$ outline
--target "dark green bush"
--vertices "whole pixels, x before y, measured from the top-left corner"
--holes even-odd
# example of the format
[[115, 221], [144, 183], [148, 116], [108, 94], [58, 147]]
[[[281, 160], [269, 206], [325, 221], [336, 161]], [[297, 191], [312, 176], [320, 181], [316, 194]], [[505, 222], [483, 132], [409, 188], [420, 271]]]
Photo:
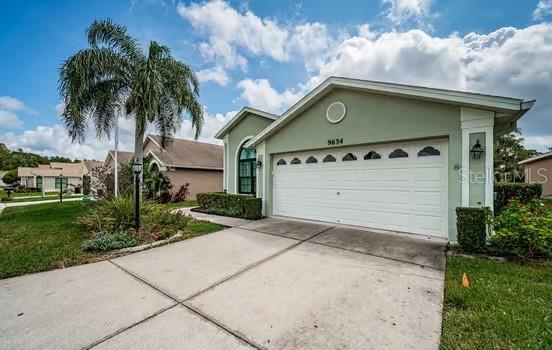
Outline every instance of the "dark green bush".
[[11, 197], [4, 197], [0, 199], [0, 202], [8, 202], [13, 200], [13, 198]]
[[250, 219], [260, 219], [262, 216], [262, 204], [261, 199], [245, 195], [241, 195], [222, 193], [198, 193], [197, 198], [198, 204], [205, 212], [218, 215], [222, 215]]
[[495, 214], [500, 214], [505, 206], [507, 205], [510, 200], [516, 200], [522, 203], [527, 203], [535, 199], [540, 199], [542, 192], [542, 184], [532, 183], [517, 183], [499, 182], [494, 184], [494, 192], [497, 194], [494, 202], [494, 208]]
[[476, 252], [484, 250], [486, 247], [488, 226], [490, 222], [491, 213], [490, 209], [486, 207], [482, 208], [470, 207], [456, 207], [457, 221], [457, 239], [460, 246], [464, 251], [471, 252]]
[[527, 205], [513, 199], [496, 218], [494, 224], [495, 232], [490, 241], [490, 245], [497, 253], [505, 255], [513, 255], [521, 257], [552, 257], [552, 205], [547, 205], [541, 200], [536, 200], [530, 201]]
[[98, 234], [91, 239], [87, 240], [83, 243], [83, 249], [86, 251], [105, 251], [124, 248], [134, 246], [137, 244], [136, 234], [132, 232], [119, 232], [115, 233], [104, 233]]

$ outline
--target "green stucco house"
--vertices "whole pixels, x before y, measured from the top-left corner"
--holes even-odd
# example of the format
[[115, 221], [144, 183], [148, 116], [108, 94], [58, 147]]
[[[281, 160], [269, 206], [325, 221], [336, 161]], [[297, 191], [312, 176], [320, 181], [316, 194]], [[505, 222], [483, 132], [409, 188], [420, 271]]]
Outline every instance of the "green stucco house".
[[280, 116], [244, 106], [215, 136], [224, 141], [224, 166], [223, 187], [229, 193], [248, 194], [262, 198], [264, 215], [298, 218], [433, 236], [456, 242], [456, 225], [455, 208], [461, 206], [493, 206], [493, 143], [495, 138], [514, 129], [518, 121], [535, 103], [521, 99], [390, 83], [330, 77]]

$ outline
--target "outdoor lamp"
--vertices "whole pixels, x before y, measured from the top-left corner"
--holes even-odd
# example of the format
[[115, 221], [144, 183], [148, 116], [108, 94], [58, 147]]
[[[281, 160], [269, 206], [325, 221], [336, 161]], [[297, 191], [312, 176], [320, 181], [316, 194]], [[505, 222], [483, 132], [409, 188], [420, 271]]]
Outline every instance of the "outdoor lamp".
[[480, 159], [481, 155], [484, 151], [480, 143], [479, 139], [477, 139], [476, 143], [473, 145], [470, 151], [472, 154], [473, 155], [473, 159]]
[[256, 166], [256, 168], [261, 168], [262, 166], [262, 162], [261, 160], [257, 160], [255, 164]]
[[140, 163], [133, 163], [132, 168], [134, 173], [137, 174], [141, 173], [142, 169], [142, 164]]

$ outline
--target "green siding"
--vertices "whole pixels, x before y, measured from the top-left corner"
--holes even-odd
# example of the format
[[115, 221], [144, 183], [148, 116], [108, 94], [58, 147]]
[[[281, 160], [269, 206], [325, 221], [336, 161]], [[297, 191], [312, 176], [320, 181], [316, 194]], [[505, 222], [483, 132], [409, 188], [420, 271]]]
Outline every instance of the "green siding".
[[240, 121], [240, 123], [230, 130], [226, 136], [228, 139], [227, 148], [225, 149], [226, 159], [226, 165], [227, 186], [226, 190], [230, 193], [236, 193], [237, 190], [236, 185], [236, 167], [237, 159], [236, 152], [241, 145], [240, 143], [246, 138], [250, 136], [254, 136], [273, 122], [270, 119], [251, 114], [249, 114]]
[[[328, 138], [343, 138], [343, 146], [425, 138], [448, 137], [449, 163], [448, 193], [449, 197], [449, 239], [456, 242], [456, 229], [455, 208], [461, 205], [461, 187], [460, 178], [457, 168], [461, 167], [461, 141], [460, 108], [455, 106], [376, 94], [351, 90], [338, 89], [331, 92], [276, 133], [266, 140], [266, 156], [267, 173], [272, 174], [272, 154], [286, 152], [325, 148], [328, 147]], [[347, 107], [347, 114], [343, 121], [337, 124], [331, 124], [326, 119], [326, 109], [333, 101], [342, 101]], [[266, 211], [267, 215], [271, 215], [272, 191], [271, 177], [267, 176]]]

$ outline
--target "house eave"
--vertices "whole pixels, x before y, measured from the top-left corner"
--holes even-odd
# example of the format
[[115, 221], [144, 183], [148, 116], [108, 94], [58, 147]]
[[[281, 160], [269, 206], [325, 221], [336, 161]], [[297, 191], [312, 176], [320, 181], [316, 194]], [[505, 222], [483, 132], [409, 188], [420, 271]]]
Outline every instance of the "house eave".
[[247, 115], [251, 114], [263, 117], [272, 120], [276, 120], [279, 116], [260, 110], [251, 107], [245, 106], [240, 111], [224, 124], [222, 128], [216, 133], [214, 137], [218, 139], [223, 139], [224, 136]]
[[265, 139], [283, 127], [294, 118], [321, 98], [336, 88], [342, 88], [369, 92], [379, 94], [409, 98], [420, 100], [463, 106], [488, 110], [501, 113], [506, 116], [517, 116], [516, 120], [534, 105], [534, 101], [525, 101], [521, 99], [450, 90], [400, 84], [336, 77], [330, 77], [306, 95], [273, 123], [263, 130], [247, 143], [244, 147], [253, 148]]

